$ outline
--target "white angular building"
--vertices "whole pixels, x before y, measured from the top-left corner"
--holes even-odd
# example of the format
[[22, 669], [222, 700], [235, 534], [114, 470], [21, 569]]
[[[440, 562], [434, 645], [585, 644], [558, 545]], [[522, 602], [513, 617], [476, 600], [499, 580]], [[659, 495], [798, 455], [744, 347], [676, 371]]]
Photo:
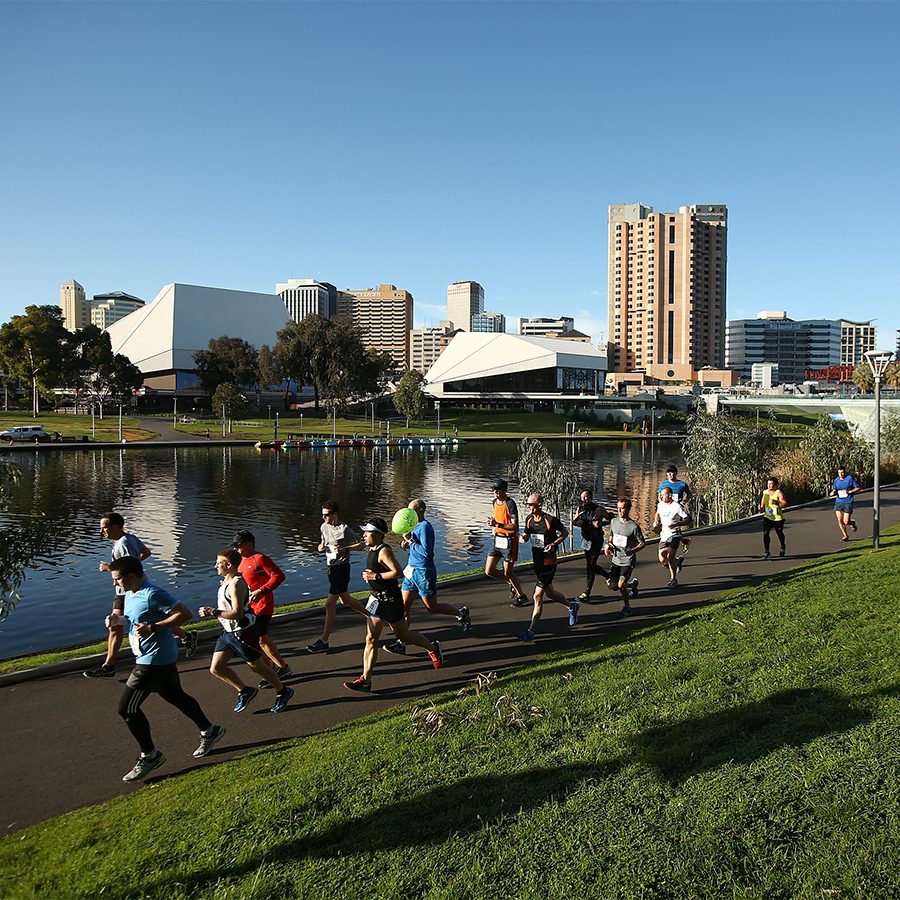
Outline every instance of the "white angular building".
[[595, 346], [576, 342], [563, 342], [554, 338], [540, 338], [501, 333], [458, 332], [426, 375], [424, 389], [431, 397], [450, 401], [497, 400], [533, 401], [588, 400], [596, 399], [601, 395], [607, 370], [607, 359]]
[[152, 301], [108, 328], [113, 351], [129, 358], [145, 376], [144, 385], [160, 391], [199, 389], [194, 353], [208, 348], [209, 339], [225, 336], [242, 338], [258, 349], [263, 344], [274, 345], [278, 331], [289, 322], [288, 312], [278, 295], [173, 283], [164, 286]]

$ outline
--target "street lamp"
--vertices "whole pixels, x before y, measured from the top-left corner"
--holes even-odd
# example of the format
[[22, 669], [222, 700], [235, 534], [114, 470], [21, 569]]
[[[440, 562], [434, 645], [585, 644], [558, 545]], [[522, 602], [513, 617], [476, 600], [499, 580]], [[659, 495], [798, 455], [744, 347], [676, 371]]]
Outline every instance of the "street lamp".
[[881, 380], [894, 354], [892, 350], [873, 351], [865, 352], [865, 357], [874, 377], [875, 395], [875, 433], [874, 456], [874, 489], [873, 512], [873, 547], [877, 549], [880, 545], [880, 398]]

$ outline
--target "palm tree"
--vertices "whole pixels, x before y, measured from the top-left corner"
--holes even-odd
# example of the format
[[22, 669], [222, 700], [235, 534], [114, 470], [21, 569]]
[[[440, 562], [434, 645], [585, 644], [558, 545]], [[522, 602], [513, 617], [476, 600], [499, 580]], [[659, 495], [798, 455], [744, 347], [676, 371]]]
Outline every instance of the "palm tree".
[[859, 389], [861, 393], [872, 393], [874, 386], [874, 377], [868, 363], [864, 362], [856, 366], [852, 375], [852, 381]]
[[894, 361], [888, 365], [883, 378], [884, 383], [895, 391], [900, 389], [900, 361]]

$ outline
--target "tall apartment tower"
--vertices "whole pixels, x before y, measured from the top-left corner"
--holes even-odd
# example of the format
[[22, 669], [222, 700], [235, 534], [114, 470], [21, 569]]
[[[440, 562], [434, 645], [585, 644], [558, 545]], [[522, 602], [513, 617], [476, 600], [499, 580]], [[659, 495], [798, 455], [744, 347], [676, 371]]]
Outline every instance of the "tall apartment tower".
[[725, 324], [727, 237], [727, 208], [723, 205], [696, 205], [682, 208], [676, 213], [654, 213], [652, 207], [631, 204], [609, 206], [608, 332], [610, 371], [621, 372], [639, 370], [664, 380], [689, 380], [703, 367], [722, 369], [725, 363]]
[[60, 305], [63, 315], [65, 328], [73, 332], [85, 327], [90, 324], [90, 305], [86, 298], [83, 286], [73, 279], [60, 286]]
[[399, 290], [394, 284], [383, 284], [373, 289], [336, 291], [336, 315], [349, 319], [363, 331], [363, 342], [366, 347], [390, 353], [396, 367], [400, 369], [406, 368], [410, 355], [410, 333], [413, 322], [413, 296], [409, 291]]
[[865, 353], [876, 350], [877, 328], [871, 321], [857, 322], [843, 319], [839, 320], [841, 327], [841, 365], [858, 365], [865, 362]]
[[288, 313], [295, 322], [299, 322], [308, 315], [315, 314], [327, 319], [330, 314], [330, 296], [329, 288], [334, 288], [326, 283], [320, 283], [312, 279], [291, 279], [286, 283], [276, 284], [275, 292], [282, 300]]
[[471, 324], [473, 316], [484, 311], [484, 289], [479, 283], [472, 281], [460, 281], [449, 285], [447, 290], [448, 312], [448, 319], [454, 324], [455, 328], [465, 331], [471, 331]]
[[90, 306], [90, 323], [105, 331], [113, 323], [120, 320], [145, 305], [145, 301], [132, 295], [119, 291], [93, 295]]

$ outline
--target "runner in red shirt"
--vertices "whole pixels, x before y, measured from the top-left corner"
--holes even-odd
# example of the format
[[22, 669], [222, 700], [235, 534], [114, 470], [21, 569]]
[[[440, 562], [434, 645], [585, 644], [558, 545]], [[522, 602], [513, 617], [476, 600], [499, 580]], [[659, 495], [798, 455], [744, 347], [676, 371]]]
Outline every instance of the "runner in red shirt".
[[[238, 571], [250, 589], [249, 600], [251, 609], [256, 616], [256, 623], [261, 648], [271, 660], [279, 679], [283, 679], [293, 673], [290, 667], [283, 659], [277, 646], [267, 634], [274, 610], [274, 602], [273, 591], [285, 581], [285, 574], [271, 558], [255, 550], [255, 536], [249, 531], [243, 530], [236, 534], [232, 546], [238, 550], [242, 558]], [[259, 687], [267, 687], [269, 682], [263, 681]]]

